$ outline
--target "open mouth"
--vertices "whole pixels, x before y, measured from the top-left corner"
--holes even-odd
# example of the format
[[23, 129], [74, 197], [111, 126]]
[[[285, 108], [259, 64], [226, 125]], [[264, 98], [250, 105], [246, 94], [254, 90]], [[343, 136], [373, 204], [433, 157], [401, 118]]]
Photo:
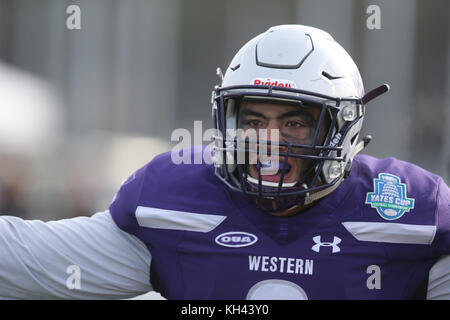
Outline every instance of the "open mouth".
[[[289, 163], [289, 160], [286, 164], [282, 161], [272, 159], [270, 160], [262, 160], [255, 164], [250, 165], [250, 172], [253, 178], [257, 180], [259, 176], [259, 171], [261, 174], [261, 180], [278, 184], [284, 171], [283, 183], [296, 183], [294, 175], [293, 164]], [[284, 164], [286, 166], [284, 169]]]

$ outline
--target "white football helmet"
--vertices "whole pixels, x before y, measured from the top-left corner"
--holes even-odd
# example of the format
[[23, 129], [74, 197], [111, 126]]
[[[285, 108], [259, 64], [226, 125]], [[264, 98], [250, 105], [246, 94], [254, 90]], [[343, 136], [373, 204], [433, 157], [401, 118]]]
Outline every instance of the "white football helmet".
[[[214, 158], [217, 176], [229, 187], [253, 197], [262, 208], [269, 211], [283, 211], [299, 204], [308, 204], [332, 192], [343, 180], [349, 174], [353, 158], [370, 141], [368, 137], [359, 142], [359, 136], [365, 112], [365, 103], [388, 90], [388, 85], [383, 85], [365, 95], [362, 80], [357, 67], [351, 57], [327, 32], [311, 27], [300, 25], [283, 25], [273, 27], [252, 39], [240, 49], [232, 60], [224, 76], [218, 71], [223, 83], [215, 87], [212, 97], [213, 122], [218, 133], [215, 137], [214, 150]], [[244, 99], [271, 101], [277, 103], [320, 108], [320, 115], [312, 142], [306, 145], [296, 142], [272, 142], [279, 147], [278, 155], [286, 164], [289, 157], [308, 159], [312, 164], [307, 172], [293, 185], [282, 182], [287, 166], [283, 166], [279, 183], [271, 183], [250, 176], [246, 167], [247, 163], [241, 163], [237, 160], [239, 152], [249, 153], [256, 152], [249, 147], [251, 140], [239, 141], [239, 135], [234, 132], [238, 129], [237, 119], [240, 102]], [[327, 133], [323, 143], [318, 140], [318, 133], [325, 124]], [[303, 151], [293, 153], [294, 149]], [[264, 142], [259, 140], [258, 145]]]

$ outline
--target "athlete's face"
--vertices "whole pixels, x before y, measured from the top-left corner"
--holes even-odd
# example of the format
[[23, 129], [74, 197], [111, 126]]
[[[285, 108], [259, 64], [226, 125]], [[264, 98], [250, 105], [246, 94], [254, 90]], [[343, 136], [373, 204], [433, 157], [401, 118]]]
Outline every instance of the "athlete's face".
[[[309, 107], [270, 103], [260, 103], [243, 101], [240, 107], [238, 117], [238, 127], [242, 129], [244, 134], [252, 129], [259, 133], [262, 128], [267, 134], [267, 140], [274, 142], [289, 142], [308, 145], [313, 141], [317, 125], [321, 110], [317, 107]], [[288, 157], [288, 168], [283, 179], [283, 183], [293, 183], [297, 182], [302, 174], [311, 167], [311, 161], [298, 158]], [[253, 178], [258, 179], [257, 160], [270, 168], [275, 160], [272, 155], [270, 163], [267, 159], [260, 159], [257, 153], [252, 153], [250, 156], [250, 164], [248, 167], [248, 172]], [[274, 182], [279, 182], [281, 177], [281, 171], [285, 157], [279, 157], [279, 169], [274, 175], [274, 170], [270, 171], [270, 174], [265, 174], [263, 170], [261, 176], [263, 181]], [[312, 153], [306, 149], [297, 148], [289, 151], [298, 154]], [[322, 142], [326, 134], [326, 126], [322, 126], [318, 139]], [[284, 152], [286, 147], [280, 146], [279, 151]], [[269, 145], [267, 149], [272, 149]]]

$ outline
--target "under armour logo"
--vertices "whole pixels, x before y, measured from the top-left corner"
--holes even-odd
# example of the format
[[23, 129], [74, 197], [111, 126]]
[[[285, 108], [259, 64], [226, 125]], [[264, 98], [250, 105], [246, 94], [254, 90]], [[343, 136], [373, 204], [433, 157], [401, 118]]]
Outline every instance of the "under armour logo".
[[316, 252], [320, 252], [320, 248], [323, 246], [327, 247], [331, 246], [332, 248], [332, 253], [335, 253], [340, 252], [340, 249], [338, 245], [342, 240], [338, 237], [334, 236], [332, 244], [331, 242], [322, 242], [321, 240], [321, 236], [316, 236], [312, 238], [315, 243], [315, 245], [313, 245], [312, 250]]

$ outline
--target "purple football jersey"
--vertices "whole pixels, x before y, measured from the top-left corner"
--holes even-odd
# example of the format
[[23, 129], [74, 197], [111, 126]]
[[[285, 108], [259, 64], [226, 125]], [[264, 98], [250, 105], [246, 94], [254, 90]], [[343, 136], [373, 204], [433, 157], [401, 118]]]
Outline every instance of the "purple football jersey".
[[411, 299], [427, 280], [429, 270], [439, 257], [450, 252], [450, 191], [441, 178], [414, 165], [391, 158], [380, 160], [363, 154], [355, 158], [351, 174], [336, 190], [309, 209], [290, 217], [277, 217], [260, 210], [244, 194], [230, 190], [214, 174], [214, 166], [205, 164], [172, 164], [170, 152], [158, 156], [134, 174], [122, 185], [110, 207], [113, 219], [121, 229], [136, 236], [145, 243], [152, 256], [150, 280], [154, 288], [169, 299]]

